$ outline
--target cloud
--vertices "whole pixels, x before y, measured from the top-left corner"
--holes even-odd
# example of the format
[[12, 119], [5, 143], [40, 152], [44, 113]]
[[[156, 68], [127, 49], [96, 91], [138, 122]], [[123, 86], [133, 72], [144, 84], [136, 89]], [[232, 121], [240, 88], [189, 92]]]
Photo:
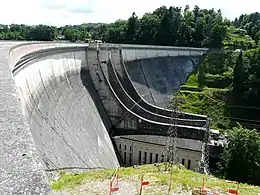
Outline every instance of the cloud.
[[88, 3], [77, 1], [79, 0], [73, 1], [73, 4], [71, 4], [71, 1], [51, 0], [44, 0], [42, 3], [43, 7], [47, 8], [45, 9], [56, 10], [60, 10], [62, 9], [66, 11], [78, 14], [86, 14], [93, 13], [94, 11], [88, 4]]
[[96, 12], [92, 9], [87, 7], [75, 7], [73, 8], [69, 8], [67, 9], [69, 12], [83, 14], [90, 14]]
[[51, 9], [58, 10], [66, 8], [66, 3], [65, 5], [64, 1], [56, 0], [43, 0], [41, 3], [43, 7], [47, 9]]
[[66, 6], [64, 4], [60, 4], [59, 6], [59, 4], [55, 5], [56, 4], [52, 4], [44, 6], [48, 9], [52, 9], [56, 10], [59, 9], [57, 10], [61, 9], [64, 9]]
[[220, 0], [216, 1], [208, 0], [161, 0], [159, 1], [143, 0], [98, 0], [26, 0], [20, 1], [14, 0], [5, 0], [3, 4], [1, 4], [0, 20], [0, 24], [22, 23], [29, 24], [43, 24], [59, 26], [69, 24], [80, 24], [90, 22], [104, 22], [108, 23], [116, 21], [118, 19], [128, 19], [134, 11], [140, 18], [145, 12], [151, 12], [162, 5], [184, 7], [188, 4], [192, 9], [194, 5], [199, 5], [199, 7], [208, 9], [213, 8], [216, 10], [220, 8], [224, 16], [225, 17], [233, 19], [244, 13], [249, 13], [259, 11], [260, 4], [260, 0], [249, 0], [245, 1], [229, 0]]

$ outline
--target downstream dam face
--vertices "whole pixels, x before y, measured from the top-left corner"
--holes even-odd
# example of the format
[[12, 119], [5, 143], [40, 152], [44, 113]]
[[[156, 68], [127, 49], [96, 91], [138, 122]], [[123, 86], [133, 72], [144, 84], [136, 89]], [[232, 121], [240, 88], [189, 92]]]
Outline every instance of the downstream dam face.
[[91, 82], [90, 76], [85, 72], [82, 76], [82, 70], [88, 70], [86, 47], [82, 46], [77, 49], [70, 49], [60, 52], [55, 49], [46, 56], [42, 52], [42, 55], [36, 53], [36, 58], [30, 62], [26, 63], [19, 69], [14, 72], [14, 77], [22, 102], [23, 110], [29, 124], [35, 142], [46, 170], [66, 169], [69, 170], [85, 170], [99, 168], [113, 168], [119, 165], [106, 127], [108, 119], [103, 115], [103, 119], [98, 111], [102, 112], [102, 107], [97, 107], [99, 98]]
[[143, 96], [146, 101], [157, 106], [164, 107], [169, 107], [171, 101], [176, 92], [179, 90], [181, 85], [185, 83], [188, 77], [193, 71], [197, 69], [201, 57], [195, 56], [177, 56], [175, 57], [171, 57], [153, 58], [142, 60], [136, 60], [127, 62], [126, 65], [127, 70], [135, 87], [139, 93]]
[[[132, 134], [164, 136], [171, 124], [169, 122], [172, 111], [156, 106], [157, 105], [164, 106], [174, 92], [196, 66], [196, 58], [206, 53], [207, 49], [170, 47], [126, 45], [104, 44], [98, 45], [57, 43], [53, 42], [41, 43], [0, 42], [0, 88], [2, 95], [0, 99], [1, 122], [0, 135], [0, 163], [1, 167], [0, 194], [46, 194], [50, 191], [47, 178], [47, 174], [57, 170], [82, 171], [101, 168], [116, 168], [119, 164], [112, 138], [115, 132], [116, 136]], [[182, 138], [202, 140], [204, 133], [202, 127], [205, 123], [206, 116], [185, 113], [178, 122], [179, 128], [178, 136]], [[166, 94], [166, 99], [161, 98]]]

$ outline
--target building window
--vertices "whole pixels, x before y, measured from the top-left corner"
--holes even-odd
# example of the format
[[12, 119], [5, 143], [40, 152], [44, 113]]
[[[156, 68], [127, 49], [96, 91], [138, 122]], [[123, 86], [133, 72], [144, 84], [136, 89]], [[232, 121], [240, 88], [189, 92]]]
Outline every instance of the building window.
[[162, 153], [161, 158], [161, 163], [165, 162], [164, 161], [164, 155]]
[[152, 158], [153, 154], [151, 152], [150, 154], [150, 164], [152, 164]]
[[144, 152], [144, 164], [148, 163], [147, 162], [146, 160], [147, 158], [147, 152]]
[[127, 147], [125, 144], [125, 151]]
[[139, 164], [141, 164], [141, 161], [142, 153], [143, 152], [139, 151]]
[[182, 165], [185, 166], [185, 159], [182, 159]]
[[122, 155], [121, 152], [121, 144], [119, 144], [119, 151], [120, 155]]
[[130, 151], [132, 151], [132, 146], [130, 146]]
[[186, 168], [190, 169], [191, 161], [192, 160], [188, 160], [188, 167]]
[[129, 165], [132, 165], [132, 155], [133, 154], [129, 153]]
[[156, 154], [156, 163], [158, 163], [158, 154]]
[[126, 152], [124, 152], [124, 164], [126, 164]]

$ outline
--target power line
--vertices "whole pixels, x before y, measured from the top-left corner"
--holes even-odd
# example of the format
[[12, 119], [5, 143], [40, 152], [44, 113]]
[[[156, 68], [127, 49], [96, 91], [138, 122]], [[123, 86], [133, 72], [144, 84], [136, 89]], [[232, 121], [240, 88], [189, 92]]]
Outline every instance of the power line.
[[[170, 125], [168, 129], [167, 134], [165, 146], [162, 157], [162, 161], [164, 161], [166, 157], [166, 161], [170, 161], [170, 166], [171, 164], [170, 169], [172, 169], [172, 164], [174, 163], [178, 163], [179, 161], [178, 155], [177, 152], [177, 140], [178, 134], [177, 123], [178, 119], [177, 106], [177, 99], [174, 99], [174, 101], [171, 105], [172, 113], [171, 111]], [[165, 169], [168, 169], [169, 167], [166, 166]]]
[[209, 121], [208, 119], [204, 127], [202, 128], [205, 129], [204, 137], [201, 146], [201, 158], [198, 164], [198, 171], [201, 173], [210, 174], [209, 169], [209, 145], [211, 138], [211, 132], [209, 126], [210, 126]]
[[224, 106], [237, 107], [249, 109], [253, 109], [260, 110], [260, 107], [256, 107], [246, 106], [236, 105], [226, 104], [209, 96], [205, 94], [203, 95], [205, 96], [212, 100], [216, 102], [218, 102], [224, 105]]
[[[253, 122], [260, 123], [260, 120], [253, 120], [245, 118], [236, 117], [228, 116], [230, 117], [224, 116], [219, 115], [217, 116], [222, 118], [229, 119], [240, 120], [244, 121]], [[219, 114], [221, 114], [220, 111]]]
[[[254, 120], [245, 118], [237, 117], [233, 117], [231, 116], [227, 117], [219, 115], [219, 117], [225, 118], [228, 119], [243, 120], [244, 121], [253, 122], [260, 123], [260, 120]], [[206, 95], [205, 96], [213, 100], [214, 101], [222, 103], [222, 104], [227, 106], [227, 105], [221, 102], [210, 97]], [[243, 107], [241, 106], [235, 106], [238, 107]], [[230, 106], [232, 106], [231, 104]], [[251, 106], [250, 108], [252, 108]]]
[[[216, 102], [218, 102], [225, 106], [238, 107], [251, 109], [255, 109], [260, 110], [260, 108], [256, 107], [240, 106], [236, 105], [232, 105], [226, 104], [209, 96], [204, 94], [206, 97]], [[252, 122], [260, 123], [260, 120], [254, 120], [245, 118], [235, 117], [229, 116], [231, 117], [220, 116], [223, 118], [230, 119], [241, 120], [245, 121]]]
[[[249, 122], [253, 122], [260, 123], [260, 121], [247, 119], [243, 118], [231, 117], [232, 116], [228, 117], [222, 116], [221, 115], [220, 111], [216, 110], [214, 110], [215, 114], [217, 112], [219, 113], [217, 113], [220, 118], [227, 119], [233, 119], [237, 121], [232, 121], [232, 120], [229, 122], [238, 122], [242, 124], [244, 124], [248, 126], [254, 127], [258, 128], [256, 127], [260, 127], [260, 124], [251, 123], [247, 123]], [[212, 112], [211, 110], [210, 115], [212, 115], [213, 110]], [[249, 121], [248, 122], [244, 122], [245, 121]], [[240, 121], [244, 121], [242, 122]]]

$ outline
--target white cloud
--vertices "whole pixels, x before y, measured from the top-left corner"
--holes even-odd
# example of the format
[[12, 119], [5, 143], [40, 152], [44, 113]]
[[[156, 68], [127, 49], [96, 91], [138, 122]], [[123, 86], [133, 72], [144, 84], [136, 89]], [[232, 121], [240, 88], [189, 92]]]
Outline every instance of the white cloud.
[[67, 24], [78, 24], [92, 22], [113, 22], [118, 19], [127, 19], [134, 11], [138, 16], [142, 16], [145, 12], [150, 12], [163, 5], [184, 7], [188, 4], [191, 8], [195, 5], [200, 5], [198, 7], [210, 9], [210, 8], [221, 9], [224, 16], [233, 19], [244, 13], [248, 13], [255, 12], [260, 10], [260, 0], [254, 0], [241, 1], [235, 0], [210, 0], [161, 0], [159, 1], [145, 0], [101, 0], [26, 0], [20, 1], [14, 0], [8, 0], [1, 4], [0, 19], [0, 23], [8, 24], [13, 23], [38, 24], [44, 24], [61, 26]]

